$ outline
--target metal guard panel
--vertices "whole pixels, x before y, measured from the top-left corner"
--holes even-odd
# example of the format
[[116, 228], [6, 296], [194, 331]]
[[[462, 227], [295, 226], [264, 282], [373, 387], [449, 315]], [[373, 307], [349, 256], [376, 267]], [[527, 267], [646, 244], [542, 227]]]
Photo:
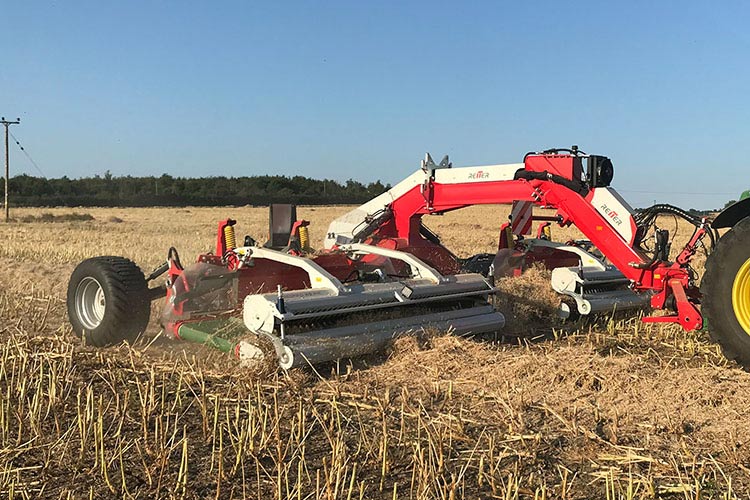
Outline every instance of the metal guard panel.
[[712, 221], [711, 226], [716, 229], [733, 227], [738, 222], [746, 217], [750, 216], [750, 198], [746, 198], [731, 205], [725, 209]]

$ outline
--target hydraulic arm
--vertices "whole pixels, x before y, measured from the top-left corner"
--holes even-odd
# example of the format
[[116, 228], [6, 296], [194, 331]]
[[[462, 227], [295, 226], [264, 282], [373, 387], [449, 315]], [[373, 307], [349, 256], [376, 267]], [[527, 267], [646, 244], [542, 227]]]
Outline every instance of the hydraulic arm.
[[712, 230], [704, 223], [699, 224], [692, 238], [673, 263], [668, 260], [667, 238], [656, 233], [656, 250], [651, 255], [641, 247], [646, 227], [638, 224], [633, 210], [610, 185], [613, 175], [612, 163], [607, 157], [584, 154], [575, 148], [568, 150], [550, 150], [526, 155], [522, 164], [514, 164], [453, 168], [446, 156], [438, 165], [427, 155], [420, 169], [385, 193], [330, 224], [326, 243], [328, 247], [357, 242], [389, 247], [415, 254], [444, 273], [456, 272], [456, 260], [422, 224], [422, 216], [430, 214], [439, 214], [477, 204], [495, 204], [525, 201], [556, 210], [556, 220], [562, 226], [575, 225], [630, 282], [630, 288], [636, 293], [650, 293], [651, 308], [672, 310], [672, 315], [645, 318], [645, 321], [678, 323], [687, 330], [702, 328], [702, 317], [696, 306], [701, 300], [690, 265], [691, 258], [701, 241]]

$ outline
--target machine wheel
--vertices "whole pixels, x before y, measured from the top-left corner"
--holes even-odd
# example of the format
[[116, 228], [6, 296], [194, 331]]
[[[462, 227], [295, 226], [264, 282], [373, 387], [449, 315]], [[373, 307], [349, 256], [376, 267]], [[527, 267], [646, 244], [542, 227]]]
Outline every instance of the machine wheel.
[[78, 265], [70, 278], [67, 294], [67, 305], [68, 315], [74, 331], [79, 338], [84, 338], [86, 344], [101, 347], [115, 345], [125, 340], [132, 341], [145, 330], [149, 320], [150, 310], [150, 301], [148, 297], [148, 287], [143, 273], [135, 263], [123, 257], [107, 256], [88, 259]]
[[706, 271], [701, 285], [703, 313], [707, 321], [709, 332], [713, 340], [719, 343], [726, 357], [735, 360], [746, 369], [750, 367], [750, 217], [746, 217], [735, 225], [730, 231], [720, 238], [713, 253], [709, 257], [706, 264]]

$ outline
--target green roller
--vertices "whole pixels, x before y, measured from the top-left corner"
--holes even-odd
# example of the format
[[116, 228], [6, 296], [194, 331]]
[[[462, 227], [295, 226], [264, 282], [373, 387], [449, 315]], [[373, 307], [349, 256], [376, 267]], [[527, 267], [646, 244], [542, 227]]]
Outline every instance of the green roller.
[[187, 341], [209, 346], [226, 353], [234, 353], [236, 347], [238, 342], [234, 338], [248, 332], [242, 323], [234, 318], [224, 318], [195, 322], [186, 322], [181, 324], [178, 329], [177, 333], [180, 339]]

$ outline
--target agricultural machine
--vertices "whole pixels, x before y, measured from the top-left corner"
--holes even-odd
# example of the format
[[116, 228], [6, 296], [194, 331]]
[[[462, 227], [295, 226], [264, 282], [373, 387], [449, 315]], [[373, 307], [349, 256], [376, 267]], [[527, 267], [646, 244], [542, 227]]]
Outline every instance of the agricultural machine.
[[[249, 235], [238, 245], [233, 219], [219, 222], [214, 252], [199, 255], [195, 264], [184, 267], [175, 248], [170, 248], [165, 263], [146, 277], [136, 264], [122, 257], [97, 257], [83, 261], [74, 271], [68, 287], [67, 306], [74, 332], [92, 346], [106, 346], [137, 338], [148, 325], [151, 301], [166, 296], [161, 325], [175, 338], [211, 345], [248, 363], [270, 356], [284, 369], [362, 355], [379, 350], [395, 337], [431, 328], [463, 335], [499, 332], [506, 320], [492, 305], [495, 277], [517, 275], [530, 265], [543, 265], [552, 271], [552, 287], [561, 295], [561, 315], [586, 315], [635, 308], [654, 310], [654, 314], [643, 318], [644, 322], [675, 323], [687, 330], [700, 329], [709, 321], [711, 334], [728, 357], [750, 367], [750, 198], [733, 204], [710, 222], [668, 204], [635, 211], [610, 185], [615, 171], [609, 157], [586, 154], [574, 147], [526, 154], [522, 163], [454, 168], [447, 158], [436, 164], [428, 154], [417, 171], [384, 193], [330, 223], [322, 252], [309, 252], [308, 221], [298, 220], [292, 205], [272, 205], [268, 243], [260, 245]], [[425, 216], [439, 215], [471, 205], [513, 203], [511, 219], [500, 228], [498, 252], [460, 259], [442, 245], [440, 239], [422, 223]], [[672, 238], [667, 230], [656, 226], [660, 215], [680, 217], [695, 227], [689, 242], [670, 259]], [[588, 239], [561, 243], [551, 241], [548, 230], [550, 224], [575, 225]], [[711, 251], [701, 283], [690, 262], [700, 248]], [[533, 206], [554, 209], [554, 215], [534, 215]], [[534, 220], [541, 222], [536, 235], [531, 235]], [[730, 229], [719, 238], [719, 229]]]

